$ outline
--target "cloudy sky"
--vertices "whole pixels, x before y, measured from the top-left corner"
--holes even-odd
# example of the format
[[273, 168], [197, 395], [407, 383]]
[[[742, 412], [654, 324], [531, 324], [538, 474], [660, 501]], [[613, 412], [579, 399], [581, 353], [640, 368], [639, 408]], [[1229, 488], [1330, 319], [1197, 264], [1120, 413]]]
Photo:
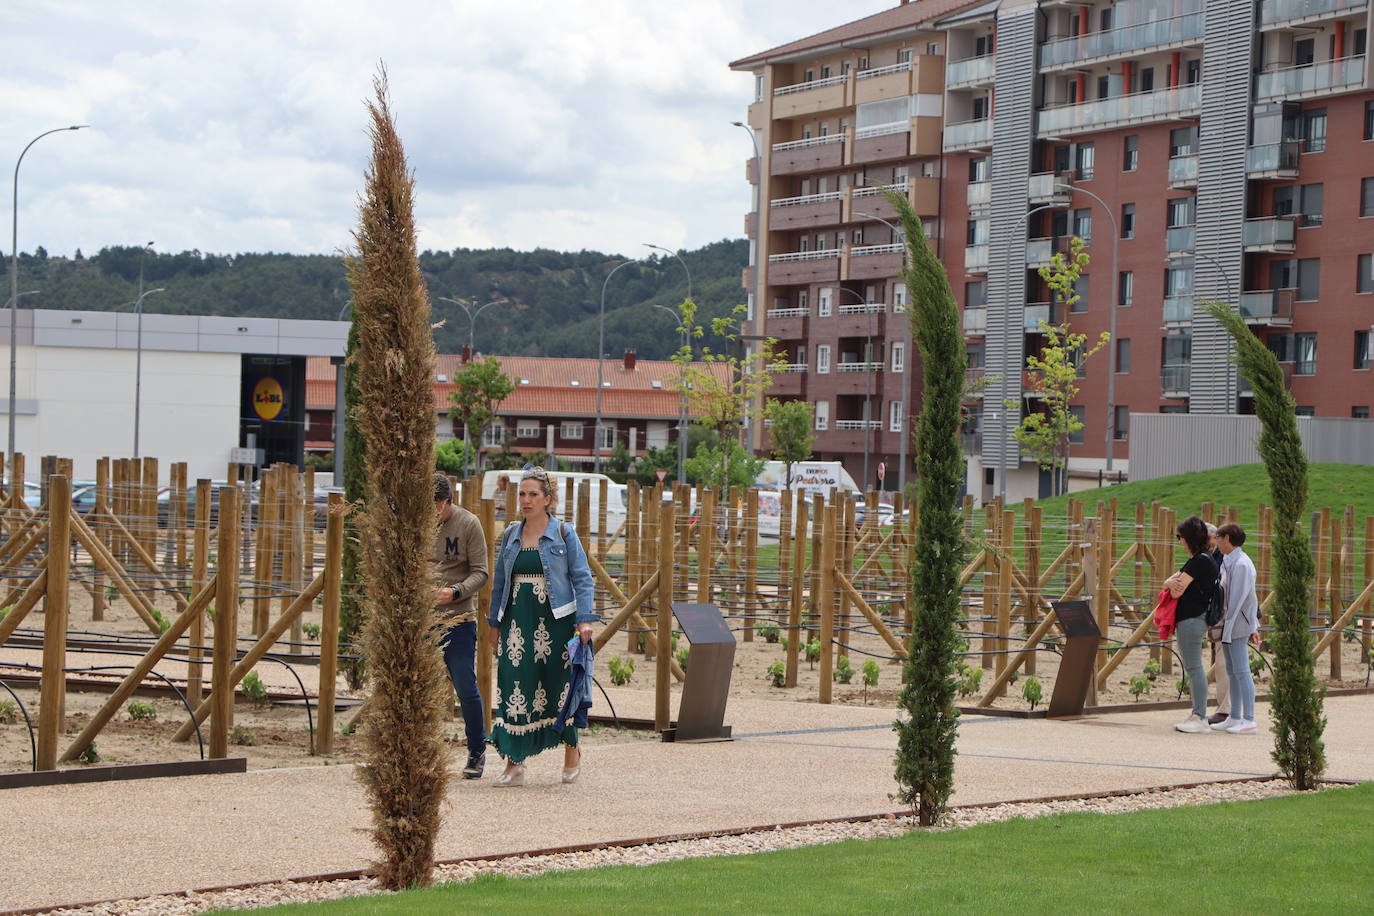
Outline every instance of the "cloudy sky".
[[502, 246], [640, 252], [641, 241], [685, 248], [740, 234], [751, 196], [742, 176], [750, 139], [728, 122], [742, 118], [752, 92], [751, 77], [728, 70], [729, 61], [894, 5], [896, 0], [447, 0], [164, 0], [6, 0], [0, 7], [0, 54], [7, 78], [0, 83], [0, 171], [8, 177], [24, 144], [49, 128], [80, 122], [92, 128], [43, 138], [24, 158], [19, 187], [19, 248], [61, 254], [153, 240], [160, 250], [333, 252], [347, 245], [367, 150], [362, 103], [379, 60], [387, 64], [399, 127], [416, 175], [422, 248]]

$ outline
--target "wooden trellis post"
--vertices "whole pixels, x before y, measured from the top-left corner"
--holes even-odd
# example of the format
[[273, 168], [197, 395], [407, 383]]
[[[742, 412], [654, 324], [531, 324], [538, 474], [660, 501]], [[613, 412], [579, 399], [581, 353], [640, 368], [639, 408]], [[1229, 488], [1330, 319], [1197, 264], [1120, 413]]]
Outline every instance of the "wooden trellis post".
[[211, 699], [209, 756], [214, 759], [227, 757], [229, 734], [233, 719], [233, 689], [230, 676], [235, 654], [237, 633], [237, 601], [239, 554], [239, 512], [240, 492], [237, 486], [227, 485], [221, 489], [219, 496], [219, 531], [217, 561]]
[[656, 502], [658, 510], [659, 547], [658, 552], [659, 567], [656, 668], [655, 673], [655, 730], [662, 732], [670, 726], [671, 669], [670, 662], [674, 659], [671, 646], [672, 630], [672, 614], [671, 607], [674, 577], [674, 534], [675, 506], [670, 502], [665, 504], [661, 499]]
[[697, 540], [697, 558], [698, 564], [696, 600], [701, 603], [712, 603], [712, 579], [715, 562], [717, 491], [713, 486], [704, 490], [697, 522], [698, 535]]
[[838, 528], [841, 523], [841, 506], [835, 505], [825, 510], [820, 561], [820, 586], [817, 598], [817, 608], [820, 618], [820, 640], [821, 644], [820, 677], [818, 701], [823, 704], [831, 704], [833, 687], [835, 614], [834, 601], [834, 576], [837, 548]]
[[740, 596], [740, 612], [743, 616], [744, 642], [754, 641], [754, 629], [757, 623], [757, 617], [755, 613], [755, 601], [758, 531], [758, 508], [757, 491], [751, 488], [745, 491], [743, 530], [744, 548], [745, 552], [744, 575]]
[[70, 531], [71, 497], [70, 480], [61, 474], [47, 477], [49, 516], [47, 546], [46, 593], [44, 600], [44, 622], [37, 761], [37, 770], [51, 770], [56, 768], [58, 746], [65, 718], [65, 681], [66, 637], [69, 609], [68, 594], [70, 567]]
[[[209, 581], [211, 482], [207, 479], [198, 479], [196, 484], [193, 550], [193, 568], [191, 574], [193, 591], [200, 591]], [[188, 640], [187, 695], [189, 701], [197, 703], [202, 699], [203, 691], [202, 666], [204, 639], [204, 615], [195, 615], [190, 624]]]
[[[327, 755], [333, 752], [335, 712], [335, 694], [337, 671], [343, 545], [343, 496], [338, 492], [329, 495], [324, 557], [319, 682], [319, 717], [315, 745], [316, 753]], [[490, 653], [479, 649], [478, 658], [485, 656], [490, 664]]]
[[[630, 481], [627, 487], [627, 508], [625, 546], [625, 571], [628, 590], [631, 594], [637, 593], [644, 580], [640, 570], [641, 504], [641, 491], [637, 481]], [[626, 631], [627, 651], [633, 653], [638, 651], [639, 645], [636, 633]]]
[[794, 556], [791, 568], [791, 580], [789, 590], [788, 621], [788, 641], [785, 666], [785, 686], [797, 687], [799, 654], [802, 640], [801, 617], [806, 569], [805, 556], [808, 509], [804, 491], [793, 491], [792, 496], [796, 504], [797, 536], [793, 543]]

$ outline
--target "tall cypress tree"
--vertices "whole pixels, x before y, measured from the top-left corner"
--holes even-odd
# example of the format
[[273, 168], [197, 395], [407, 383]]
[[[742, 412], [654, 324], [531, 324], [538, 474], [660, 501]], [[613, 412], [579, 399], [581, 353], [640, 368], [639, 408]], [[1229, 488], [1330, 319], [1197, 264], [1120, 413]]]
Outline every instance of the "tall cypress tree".
[[433, 578], [429, 567], [435, 533], [432, 477], [434, 466], [433, 380], [435, 363], [428, 299], [417, 259], [413, 213], [413, 180], [391, 115], [385, 69], [374, 80], [375, 100], [368, 103], [372, 156], [360, 205], [360, 224], [354, 235], [358, 253], [348, 261], [358, 345], [354, 355], [358, 396], [354, 417], [367, 443], [367, 497], [360, 523], [366, 613], [362, 640], [373, 688], [362, 730], [367, 764], [358, 770], [373, 812], [373, 839], [381, 854], [377, 878], [388, 890], [423, 885], [431, 881], [434, 843], [441, 821], [440, 808], [448, 777], [446, 752], [440, 735], [443, 710], [451, 695], [433, 629]]
[[1275, 597], [1271, 613], [1274, 675], [1270, 693], [1275, 743], [1272, 757], [1296, 790], [1312, 789], [1325, 769], [1323, 691], [1316, 679], [1310, 627], [1311, 587], [1315, 572], [1309, 545], [1301, 526], [1307, 495], [1307, 461], [1298, 432], [1294, 400], [1285, 385], [1277, 359], [1251, 332], [1241, 317], [1223, 303], [1210, 303], [1205, 306], [1237, 343], [1237, 363], [1252, 385], [1256, 413], [1262, 426], [1257, 448], [1269, 476], [1274, 512], [1273, 557]]
[[887, 198], [896, 209], [907, 240], [908, 258], [902, 274], [909, 294], [908, 320], [923, 361], [922, 403], [914, 444], [919, 487], [919, 513], [914, 566], [911, 572], [912, 631], [899, 706], [906, 713], [894, 725], [899, 737], [895, 773], [902, 801], [915, 807], [920, 825], [934, 825], [944, 815], [952, 792], [958, 712], [955, 706], [956, 624], [959, 616], [960, 576], [966, 553], [958, 494], [964, 475], [959, 433], [966, 360], [958, 310], [943, 267], [930, 249], [914, 211], [905, 197], [888, 191]]

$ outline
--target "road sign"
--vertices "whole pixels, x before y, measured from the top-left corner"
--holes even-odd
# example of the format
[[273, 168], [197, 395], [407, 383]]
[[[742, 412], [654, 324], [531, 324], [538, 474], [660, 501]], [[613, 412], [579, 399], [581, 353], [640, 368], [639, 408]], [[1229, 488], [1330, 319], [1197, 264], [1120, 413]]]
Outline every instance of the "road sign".
[[880, 461], [877, 467], [877, 476], [879, 481], [882, 482], [885, 477], [885, 472], [886, 468], [885, 463]]
[[658, 469], [655, 471], [657, 479], [659, 483], [663, 483], [666, 479], [667, 473], [668, 473], [666, 469]]

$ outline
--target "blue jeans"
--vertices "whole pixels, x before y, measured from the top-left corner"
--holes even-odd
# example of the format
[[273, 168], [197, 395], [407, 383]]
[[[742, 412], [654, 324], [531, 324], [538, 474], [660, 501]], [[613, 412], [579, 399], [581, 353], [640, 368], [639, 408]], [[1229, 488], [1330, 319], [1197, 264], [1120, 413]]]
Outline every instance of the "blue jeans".
[[486, 738], [482, 698], [478, 687], [475, 668], [477, 627], [476, 621], [466, 621], [451, 626], [440, 642], [450, 679], [458, 697], [466, 731], [467, 744], [470, 754], [485, 752]]
[[1238, 638], [1223, 645], [1230, 683], [1231, 711], [1232, 718], [1254, 721], [1255, 688], [1249, 665], [1248, 646], [1248, 638]]
[[1208, 688], [1206, 670], [1203, 665], [1202, 652], [1206, 639], [1207, 628], [1203, 616], [1178, 621], [1176, 629], [1177, 643], [1189, 684], [1193, 714], [1201, 718], [1207, 718]]

